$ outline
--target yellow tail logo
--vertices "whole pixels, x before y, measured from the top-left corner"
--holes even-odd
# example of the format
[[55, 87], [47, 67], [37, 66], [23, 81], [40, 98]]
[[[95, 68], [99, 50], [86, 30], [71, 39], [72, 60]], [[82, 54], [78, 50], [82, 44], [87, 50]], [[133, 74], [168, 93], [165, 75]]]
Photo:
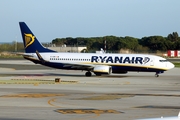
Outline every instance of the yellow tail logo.
[[25, 34], [25, 48], [26, 48], [32, 44], [34, 42], [35, 36], [34, 36], [31, 34]]

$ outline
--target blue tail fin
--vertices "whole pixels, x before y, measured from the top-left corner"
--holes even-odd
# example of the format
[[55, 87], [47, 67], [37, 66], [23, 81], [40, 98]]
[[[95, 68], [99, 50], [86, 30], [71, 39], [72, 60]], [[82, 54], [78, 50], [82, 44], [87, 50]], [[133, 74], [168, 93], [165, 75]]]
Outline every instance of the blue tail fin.
[[41, 52], [55, 52], [55, 51], [45, 48], [37, 39], [31, 31], [26, 24], [26, 23], [23, 22], [19, 22], [21, 32], [24, 45], [25, 51], [27, 53], [36, 53], [36, 51]]

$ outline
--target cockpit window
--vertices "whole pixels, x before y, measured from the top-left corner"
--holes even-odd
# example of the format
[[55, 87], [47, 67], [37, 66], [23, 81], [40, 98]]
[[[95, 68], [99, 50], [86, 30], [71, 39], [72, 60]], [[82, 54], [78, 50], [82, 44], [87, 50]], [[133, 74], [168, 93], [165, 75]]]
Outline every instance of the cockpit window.
[[161, 62], [168, 62], [168, 60], [158, 60]]

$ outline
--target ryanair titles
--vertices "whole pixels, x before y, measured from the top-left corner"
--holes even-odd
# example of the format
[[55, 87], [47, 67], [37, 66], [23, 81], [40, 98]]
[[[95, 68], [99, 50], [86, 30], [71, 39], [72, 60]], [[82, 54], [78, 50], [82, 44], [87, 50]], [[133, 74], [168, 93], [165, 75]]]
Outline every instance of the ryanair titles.
[[95, 62], [99, 63], [97, 62], [104, 63], [122, 63], [137, 64], [145, 64], [150, 61], [150, 58], [148, 57], [143, 57], [145, 58], [141, 57], [124, 57], [120, 56], [122, 57], [114, 56], [92, 56], [91, 58], [91, 62]]

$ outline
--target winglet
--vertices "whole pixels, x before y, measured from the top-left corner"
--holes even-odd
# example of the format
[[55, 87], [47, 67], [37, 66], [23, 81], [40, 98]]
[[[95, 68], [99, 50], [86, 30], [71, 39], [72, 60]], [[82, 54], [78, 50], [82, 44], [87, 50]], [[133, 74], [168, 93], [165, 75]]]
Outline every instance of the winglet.
[[179, 111], [178, 118], [180, 118], [180, 113]]
[[42, 63], [42, 64], [46, 62], [49, 62], [43, 59], [43, 58], [37, 50], [36, 49], [36, 54], [38, 58]]

